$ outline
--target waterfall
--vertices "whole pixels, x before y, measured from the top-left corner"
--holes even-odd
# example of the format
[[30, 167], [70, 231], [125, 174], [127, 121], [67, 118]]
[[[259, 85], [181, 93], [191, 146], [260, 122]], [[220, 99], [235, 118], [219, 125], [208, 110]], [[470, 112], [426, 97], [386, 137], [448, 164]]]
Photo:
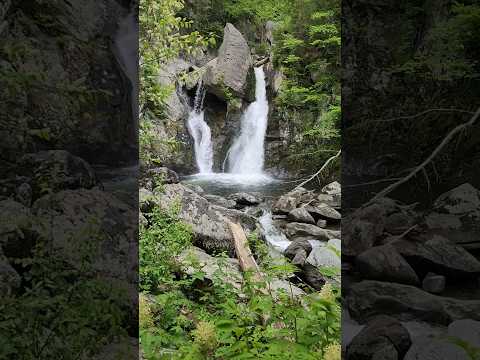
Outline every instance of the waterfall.
[[213, 168], [213, 151], [211, 139], [211, 131], [204, 118], [204, 111], [202, 110], [205, 93], [205, 89], [203, 85], [203, 81], [199, 80], [194, 101], [193, 108], [189, 115], [188, 122], [188, 129], [194, 140], [194, 147], [196, 164], [200, 173], [211, 173]]
[[229, 172], [236, 174], [248, 174], [250, 175], [263, 173], [264, 157], [264, 141], [267, 129], [268, 113], [268, 102], [266, 94], [266, 84], [264, 71], [262, 67], [255, 68], [256, 88], [256, 98], [255, 102], [251, 103], [242, 117], [240, 134], [232, 146], [229, 151]]

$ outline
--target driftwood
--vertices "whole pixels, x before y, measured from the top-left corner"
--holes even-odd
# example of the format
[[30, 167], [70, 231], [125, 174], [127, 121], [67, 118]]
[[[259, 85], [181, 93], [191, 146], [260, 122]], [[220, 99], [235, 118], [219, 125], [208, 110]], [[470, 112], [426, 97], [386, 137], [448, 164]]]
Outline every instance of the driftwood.
[[253, 275], [253, 279], [258, 282], [262, 281], [263, 277], [260, 272], [257, 264], [249, 247], [245, 233], [242, 227], [238, 224], [229, 221], [228, 224], [233, 236], [235, 249], [236, 254], [238, 258], [240, 267], [243, 272], [251, 272]]

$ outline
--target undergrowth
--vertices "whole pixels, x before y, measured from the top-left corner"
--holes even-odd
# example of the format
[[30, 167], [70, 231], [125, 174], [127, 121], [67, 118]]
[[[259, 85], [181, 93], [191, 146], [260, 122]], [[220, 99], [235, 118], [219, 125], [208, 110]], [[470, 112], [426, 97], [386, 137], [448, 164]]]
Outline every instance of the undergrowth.
[[[177, 259], [179, 254], [191, 247], [192, 234], [188, 226], [178, 219], [178, 206], [167, 212], [156, 208], [147, 216], [150, 226], [141, 228], [140, 247], [140, 284], [142, 291], [140, 298], [140, 336], [143, 355], [146, 360], [173, 359], [197, 360], [210, 359], [322, 359], [329, 360], [340, 359], [340, 311], [338, 289], [326, 284], [321, 292], [307, 294], [300, 298], [293, 296], [291, 291], [273, 291], [271, 285], [273, 279], [288, 279], [295, 269], [291, 264], [278, 262], [270, 257], [264, 243], [255, 236], [249, 238], [264, 276], [263, 281], [254, 281], [253, 275], [245, 272], [241, 287], [237, 287], [231, 282], [225, 253], [215, 257], [219, 266], [212, 279], [207, 280], [199, 262], [191, 255], [181, 265]], [[193, 270], [187, 276], [182, 269], [186, 261]]]

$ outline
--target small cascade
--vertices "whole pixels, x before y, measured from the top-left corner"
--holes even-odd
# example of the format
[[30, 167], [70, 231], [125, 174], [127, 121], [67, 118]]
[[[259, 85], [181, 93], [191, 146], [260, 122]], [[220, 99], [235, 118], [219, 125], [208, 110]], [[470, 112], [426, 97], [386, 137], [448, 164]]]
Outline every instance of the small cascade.
[[264, 71], [262, 67], [255, 68], [256, 88], [256, 98], [255, 102], [251, 103], [242, 117], [240, 134], [233, 144], [229, 151], [228, 164], [229, 162], [229, 172], [235, 174], [246, 174], [251, 175], [263, 173], [264, 157], [264, 142], [267, 128], [268, 118], [268, 102], [266, 94], [266, 84]]
[[197, 88], [192, 110], [189, 115], [188, 122], [188, 129], [194, 140], [194, 148], [197, 167], [200, 173], [211, 173], [213, 168], [213, 150], [211, 138], [211, 130], [204, 118], [203, 103], [206, 93], [204, 85], [203, 87], [203, 82], [200, 78]]
[[263, 215], [258, 219], [261, 226], [262, 232], [264, 236], [266, 241], [270, 247], [282, 254], [285, 250], [291, 243], [287, 238], [281, 231], [277, 229], [273, 223], [272, 214], [268, 211], [264, 211]]

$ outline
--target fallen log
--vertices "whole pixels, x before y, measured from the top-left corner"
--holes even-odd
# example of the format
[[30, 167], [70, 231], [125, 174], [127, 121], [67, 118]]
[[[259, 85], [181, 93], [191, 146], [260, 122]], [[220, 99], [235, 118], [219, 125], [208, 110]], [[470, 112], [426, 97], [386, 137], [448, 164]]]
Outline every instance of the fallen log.
[[259, 282], [263, 281], [263, 277], [255, 260], [248, 244], [247, 238], [243, 229], [240, 225], [229, 221], [228, 224], [233, 236], [234, 242], [235, 251], [239, 262], [240, 267], [243, 272], [251, 272], [255, 281]]

